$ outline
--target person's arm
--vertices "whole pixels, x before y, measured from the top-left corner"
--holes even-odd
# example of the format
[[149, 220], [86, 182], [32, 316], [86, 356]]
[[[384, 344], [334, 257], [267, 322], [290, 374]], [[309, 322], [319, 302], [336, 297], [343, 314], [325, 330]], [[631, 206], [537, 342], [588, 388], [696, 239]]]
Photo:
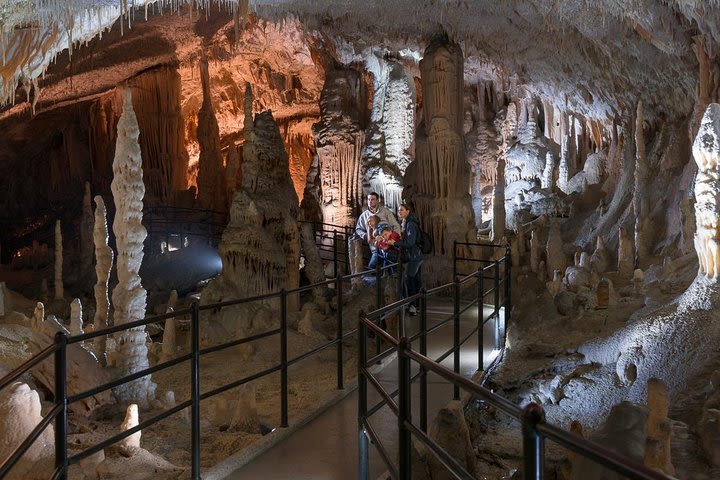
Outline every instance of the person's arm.
[[386, 212], [386, 221], [393, 230], [398, 232], [401, 231], [401, 227], [391, 210], [386, 207], [384, 207]]
[[405, 237], [395, 242], [394, 245], [401, 248], [410, 248], [414, 247], [417, 243], [419, 234], [419, 229], [417, 225], [413, 222], [408, 224], [406, 228]]
[[367, 227], [366, 222], [367, 220], [364, 211], [359, 217], [356, 225], [355, 232], [358, 236], [364, 240], [367, 240]]

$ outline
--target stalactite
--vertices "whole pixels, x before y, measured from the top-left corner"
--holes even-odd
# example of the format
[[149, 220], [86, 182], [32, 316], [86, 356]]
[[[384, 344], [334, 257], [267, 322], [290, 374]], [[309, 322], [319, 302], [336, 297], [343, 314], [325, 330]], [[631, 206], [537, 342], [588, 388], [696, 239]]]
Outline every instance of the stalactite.
[[[118, 123], [117, 145], [113, 167], [114, 176], [111, 186], [116, 208], [113, 230], [115, 234], [118, 253], [117, 264], [118, 283], [113, 291], [114, 323], [119, 325], [144, 319], [145, 314], [147, 291], [142, 287], [139, 272], [143, 257], [143, 243], [147, 235], [142, 219], [143, 200], [145, 189], [142, 177], [142, 161], [140, 147], [138, 143], [139, 129], [132, 105], [132, 98], [130, 90], [125, 90], [124, 95], [123, 112]], [[115, 333], [116, 350], [112, 355], [123, 376], [131, 374], [149, 367], [147, 352], [145, 327], [139, 327]], [[116, 388], [114, 393], [121, 402], [135, 402], [144, 407], [148, 406], [154, 395], [156, 386], [151, 380], [151, 376], [147, 375], [139, 379]]]

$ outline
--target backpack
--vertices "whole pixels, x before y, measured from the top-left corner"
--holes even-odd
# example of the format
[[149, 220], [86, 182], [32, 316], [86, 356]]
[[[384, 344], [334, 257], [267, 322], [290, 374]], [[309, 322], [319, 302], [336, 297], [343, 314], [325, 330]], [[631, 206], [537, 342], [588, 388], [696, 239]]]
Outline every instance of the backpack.
[[417, 244], [421, 252], [426, 255], [433, 253], [434, 248], [433, 241], [432, 237], [426, 232], [420, 229]]

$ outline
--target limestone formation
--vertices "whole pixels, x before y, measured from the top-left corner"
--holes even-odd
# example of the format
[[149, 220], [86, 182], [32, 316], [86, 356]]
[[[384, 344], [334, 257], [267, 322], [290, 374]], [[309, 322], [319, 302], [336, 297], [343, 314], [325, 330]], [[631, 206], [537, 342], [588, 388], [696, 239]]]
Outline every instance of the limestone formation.
[[720, 245], [718, 239], [720, 235], [720, 224], [717, 220], [720, 216], [720, 203], [717, 199], [720, 191], [720, 182], [716, 173], [720, 167], [720, 104], [713, 103], [709, 105], [703, 117], [698, 134], [693, 144], [693, 155], [698, 167], [698, 171], [695, 183], [695, 213], [696, 221], [695, 248], [698, 256], [699, 266], [699, 274], [710, 280], [712, 283], [716, 283], [720, 272]]
[[475, 238], [475, 232], [471, 200], [468, 190], [469, 167], [466, 161], [463, 139], [463, 54], [459, 45], [450, 42], [446, 36], [439, 36], [431, 41], [420, 64], [423, 93], [423, 119], [416, 132], [416, 165], [412, 201], [423, 228], [433, 239], [434, 251], [432, 256], [426, 256], [423, 266], [423, 274], [427, 274], [430, 283], [443, 283], [450, 280], [454, 240], [463, 241], [471, 233]]
[[372, 54], [366, 58], [366, 67], [373, 77], [372, 111], [367, 136], [362, 155], [362, 173], [363, 191], [368, 192], [377, 191], [384, 200], [384, 204], [392, 211], [396, 211], [402, 200], [402, 177], [413, 156], [412, 148], [414, 138], [415, 116], [415, 83], [412, 77], [399, 62]]
[[618, 273], [620, 277], [628, 279], [631, 277], [634, 270], [634, 265], [633, 244], [628, 235], [627, 231], [622, 227], [619, 231], [618, 252]]
[[225, 211], [227, 204], [225, 197], [226, 189], [226, 183], [219, 143], [219, 129], [212, 102], [207, 58], [203, 55], [200, 61], [200, 74], [203, 96], [203, 102], [198, 114], [197, 136], [200, 147], [198, 182], [198, 201], [202, 208], [218, 211]]
[[[138, 143], [139, 129], [133, 109], [130, 90], [126, 90], [124, 94], [123, 112], [118, 123], [117, 145], [113, 165], [113, 180], [111, 186], [115, 203], [116, 211], [113, 227], [118, 251], [117, 264], [118, 283], [112, 294], [115, 326], [144, 319], [145, 314], [147, 293], [141, 284], [139, 272], [143, 257], [143, 243], [147, 235], [146, 229], [142, 224], [143, 199], [145, 191], [142, 175], [142, 159]], [[143, 326], [119, 332], [114, 335], [116, 348], [112, 356], [122, 375], [127, 375], [149, 368], [146, 341], [147, 335]], [[149, 374], [132, 382], [117, 387], [113, 392], [121, 402], [136, 403], [143, 407], [147, 406], [154, 397], [155, 386]]]
[[70, 305], [70, 334], [74, 336], [84, 333], [83, 328], [82, 310], [82, 306], [81, 302], [79, 298], [75, 298]]
[[354, 226], [357, 215], [361, 209], [363, 198], [361, 168], [361, 158], [365, 137], [358, 113], [360, 101], [358, 95], [361, 79], [357, 72], [351, 69], [332, 68], [326, 72], [326, 79], [320, 99], [320, 121], [312, 127], [319, 161], [321, 185], [321, 198], [320, 205], [324, 223], [346, 226]]
[[546, 154], [546, 160], [541, 181], [541, 188], [552, 190], [554, 186], [553, 184], [554, 176], [554, 160], [552, 152], [548, 151]]
[[668, 475], [675, 476], [675, 470], [671, 462], [671, 447], [670, 443], [672, 430], [671, 422], [668, 418], [668, 395], [667, 388], [661, 380], [652, 377], [648, 382], [648, 400], [647, 435], [644, 460], [645, 465], [650, 468], [659, 470]]
[[[24, 441], [43, 418], [40, 399], [37, 391], [32, 389], [25, 383], [15, 382], [0, 393], [0, 462], [4, 462], [14, 451]], [[23, 457], [18, 467], [13, 469], [10, 477], [15, 479], [26, 478], [19, 470], [23, 471], [28, 468], [34, 463], [53, 458], [54, 434], [52, 423], [40, 435], [37, 441], [32, 444]]]
[[551, 281], [546, 282], [546, 286], [550, 296], [554, 298], [560, 291], [562, 291], [565, 287], [562, 281], [563, 273], [559, 270], [554, 270]]
[[[319, 283], [325, 280], [322, 260], [315, 239], [315, 235], [311, 223], [299, 223], [300, 233], [300, 242], [305, 260], [304, 269], [306, 276], [311, 284]], [[313, 288], [313, 293], [314, 301], [320, 305], [324, 304], [324, 293], [326, 288], [321, 287]], [[339, 241], [343, 241], [341, 236]], [[337, 248], [342, 248], [340, 244]]]
[[[472, 445], [468, 428], [461, 403], [457, 401], [453, 401], [443, 408], [439, 410], [430, 428], [429, 436], [435, 441], [470, 473], [475, 472], [476, 458]], [[448, 480], [454, 477], [448, 471], [437, 457], [431, 454], [429, 460], [430, 473], [433, 480]]]
[[530, 263], [531, 271], [536, 273], [539, 271], [540, 253], [540, 241], [538, 237], [538, 230], [533, 230], [531, 234], [530, 245]]
[[89, 289], [92, 284], [93, 264], [93, 213], [91, 201], [91, 191], [89, 182], [85, 182], [85, 189], [83, 199], [82, 212], [80, 224], [80, 274], [82, 281], [83, 290]]
[[60, 220], [57, 220], [55, 224], [55, 251], [54, 272], [55, 300], [64, 300], [63, 271], [63, 256], [62, 233]]
[[[121, 452], [126, 456], [132, 456], [140, 447], [141, 431], [137, 431], [121, 440], [118, 442]], [[138, 404], [129, 404], [126, 410], [126, 415], [120, 427], [120, 431], [123, 432], [135, 427], [139, 424]]]
[[[108, 282], [113, 262], [114, 253], [107, 243], [109, 235], [106, 218], [106, 209], [102, 197], [98, 195], [94, 198], [96, 206], [94, 217], [93, 237], [94, 241], [96, 262], [95, 269], [97, 281], [94, 287], [95, 311], [93, 322], [94, 330], [98, 331], [108, 327], [110, 304], [108, 296]], [[95, 353], [103, 366], [106, 362], [106, 335], [95, 337], [94, 346]]]
[[567, 260], [565, 255], [563, 252], [563, 245], [558, 222], [556, 219], [552, 219], [550, 223], [550, 228], [548, 234], [548, 238], [546, 248], [546, 267], [548, 272], [548, 276], [552, 276], [556, 270], [564, 272], [567, 265]]
[[610, 301], [610, 285], [608, 279], [602, 278], [598, 284], [596, 293], [597, 297], [597, 309], [607, 309], [609, 305]]
[[[172, 317], [165, 320], [162, 341], [162, 352], [160, 360], [164, 362], [172, 359], [175, 357], [177, 349], [176, 330], [176, 317]], [[167, 306], [167, 313], [174, 312], [173, 307]]]
[[634, 184], [633, 195], [633, 208], [635, 215], [634, 240], [635, 250], [635, 264], [639, 266], [644, 265], [648, 255], [648, 216], [648, 196], [647, 187], [649, 176], [649, 169], [647, 159], [643, 129], [644, 118], [642, 102], [638, 102], [636, 115], [635, 134], [636, 154]]
[[607, 269], [609, 262], [609, 256], [607, 251], [603, 240], [601, 236], [598, 236], [596, 242], [596, 248], [591, 257], [590, 258], [590, 265], [592, 270], [600, 274], [604, 273]]

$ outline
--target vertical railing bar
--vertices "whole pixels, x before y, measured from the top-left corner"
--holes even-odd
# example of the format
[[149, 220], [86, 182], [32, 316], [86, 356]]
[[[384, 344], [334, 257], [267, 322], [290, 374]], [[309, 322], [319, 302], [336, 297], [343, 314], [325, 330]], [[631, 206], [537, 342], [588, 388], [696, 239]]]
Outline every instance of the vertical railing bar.
[[369, 476], [369, 450], [368, 439], [364, 428], [364, 424], [367, 413], [367, 379], [363, 372], [363, 368], [367, 367], [367, 328], [363, 320], [364, 313], [360, 311], [358, 325], [358, 360], [357, 364], [358, 392], [358, 428], [359, 480], [368, 480]]
[[484, 370], [485, 363], [484, 360], [484, 298], [483, 294], [484, 288], [484, 272], [482, 267], [479, 267], [477, 273], [478, 277], [477, 282], [477, 300], [478, 308], [477, 317], [478, 339], [478, 370]]
[[506, 246], [505, 261], [504, 295], [505, 295], [504, 301], [505, 307], [504, 316], [502, 324], [503, 326], [503, 341], [502, 345], [504, 346], [506, 342], [506, 338], [507, 326], [510, 320], [512, 304], [511, 303], [511, 284], [512, 280], [511, 269], [511, 251], [509, 246]]
[[[427, 405], [427, 370], [424, 366], [420, 366], [421, 375], [420, 378], [420, 387], [419, 410], [421, 430], [427, 433], [427, 422], [428, 418]], [[420, 327], [421, 331], [420, 340], [420, 354], [427, 357], [427, 300], [426, 289], [422, 287], [420, 302]]]
[[342, 277], [336, 269], [336, 283], [337, 313], [337, 325], [336, 329], [337, 349], [337, 389], [340, 390], [344, 388], [344, 376], [343, 353], [343, 286]]
[[54, 354], [55, 366], [55, 404], [62, 406], [55, 419], [55, 456], [56, 468], [61, 468], [59, 479], [63, 480], [67, 479], [68, 458], [67, 439], [68, 413], [67, 406], [67, 365], [66, 361], [67, 353], [67, 335], [62, 331], [56, 333], [54, 341], [58, 346]]
[[201, 456], [200, 447], [200, 362], [199, 333], [199, 305], [198, 301], [194, 301], [191, 306], [191, 347], [192, 351], [191, 370], [191, 398], [192, 402], [191, 411], [191, 476], [192, 480], [200, 480], [200, 460]]
[[412, 422], [411, 403], [411, 372], [410, 359], [407, 355], [406, 352], [409, 347], [408, 341], [406, 337], [401, 337], [398, 347], [398, 355], [399, 407], [397, 420], [399, 432], [399, 470], [400, 480], [409, 480], [412, 478], [411, 463], [411, 433], [404, 422]]
[[536, 403], [529, 403], [523, 410], [521, 416], [522, 423], [524, 479], [529, 480], [542, 480], [544, 476], [544, 440], [537, 430], [537, 424], [545, 421], [545, 414], [542, 406]]
[[[382, 298], [382, 286], [381, 267], [378, 262], [376, 266], [375, 274], [376, 286], [376, 309], [380, 309], [383, 305]], [[379, 355], [381, 352], [381, 340], [379, 336], [376, 336], [376, 355]], [[384, 314], [380, 320], [384, 319]]]
[[453, 251], [452, 272], [452, 278], [453, 282], [456, 280], [457, 276], [457, 239], [453, 240]]
[[280, 372], [281, 404], [281, 427], [284, 428], [288, 427], [288, 376], [287, 353], [287, 290], [283, 288], [280, 295], [281, 301], [280, 332], [280, 355], [281, 357], [280, 362], [281, 368]]
[[[453, 327], [453, 345], [454, 349], [453, 356], [453, 369], [456, 374], [460, 374], [460, 313], [459, 315], [460, 307], [460, 284], [458, 280], [454, 278], [453, 283], [453, 316], [454, 320]], [[453, 386], [453, 400], [459, 400], [460, 396], [460, 389], [459, 385], [455, 384]]]

